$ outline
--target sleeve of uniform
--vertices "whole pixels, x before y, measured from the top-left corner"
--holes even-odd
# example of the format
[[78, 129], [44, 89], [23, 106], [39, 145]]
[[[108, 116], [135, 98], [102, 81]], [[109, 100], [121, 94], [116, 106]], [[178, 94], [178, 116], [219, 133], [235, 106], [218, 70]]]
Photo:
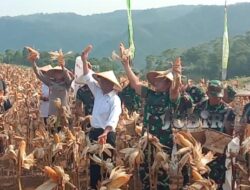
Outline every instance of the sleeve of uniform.
[[68, 70], [64, 68], [63, 70], [63, 74], [65, 81], [66, 87], [69, 88], [71, 87], [71, 84], [74, 79], [74, 78], [73, 74], [71, 77], [70, 72], [69, 70], [68, 72]]
[[250, 103], [249, 103], [245, 105], [243, 111], [242, 116], [242, 120], [247, 123], [250, 124]]
[[234, 112], [230, 107], [227, 112], [227, 116], [226, 121], [229, 127], [234, 127], [235, 117], [236, 116]]
[[236, 126], [234, 126], [235, 116], [236, 116], [234, 112], [230, 107], [227, 111], [226, 116], [224, 119], [224, 122], [225, 132], [230, 135], [233, 135], [233, 131], [236, 129], [236, 130], [235, 132], [237, 133], [237, 128], [234, 127]]
[[98, 84], [97, 86], [97, 81], [94, 79], [92, 75], [95, 73], [91, 70], [90, 69], [89, 73], [83, 76], [83, 79], [90, 89], [93, 95], [96, 96], [97, 92], [99, 89]]
[[107, 126], [111, 126], [113, 130], [114, 132], [116, 127], [117, 127], [119, 119], [119, 117], [122, 111], [121, 106], [121, 101], [119, 97], [117, 95], [114, 100], [113, 105], [112, 105], [110, 114], [108, 120], [106, 124], [106, 128]]
[[33, 68], [34, 72], [37, 77], [38, 78], [45, 84], [48, 86], [50, 86], [51, 82], [50, 78], [42, 73], [42, 72], [37, 66], [34, 62], [33, 64]]
[[146, 86], [142, 86], [141, 91], [141, 97], [143, 98], [147, 98], [148, 96], [148, 94], [150, 89], [147, 87]]

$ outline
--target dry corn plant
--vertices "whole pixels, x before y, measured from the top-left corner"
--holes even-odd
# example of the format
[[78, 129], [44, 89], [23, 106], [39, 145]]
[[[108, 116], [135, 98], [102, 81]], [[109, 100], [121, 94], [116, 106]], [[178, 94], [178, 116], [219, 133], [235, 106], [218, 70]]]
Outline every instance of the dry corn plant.
[[202, 152], [202, 148], [201, 144], [194, 139], [190, 132], [182, 131], [175, 132], [177, 131], [174, 132], [174, 137], [175, 141], [181, 148], [177, 151], [175, 155], [178, 156], [182, 156], [179, 162], [178, 167], [178, 171], [181, 172], [181, 171], [184, 166], [184, 165], [188, 164], [189, 167], [191, 167], [192, 173], [192, 178], [195, 183], [190, 186], [192, 187], [192, 185], [195, 187], [197, 182], [198, 185], [202, 184], [206, 187], [209, 186], [209, 188], [214, 188], [215, 185], [213, 181], [207, 179], [203, 179], [201, 175], [205, 174], [210, 172], [210, 168], [206, 165], [210, 162], [215, 159], [214, 153], [210, 151], [206, 154], [204, 155]]
[[6, 150], [5, 154], [1, 158], [1, 160], [12, 160], [15, 167], [16, 167], [17, 175], [18, 186], [19, 190], [22, 190], [21, 179], [21, 174], [22, 168], [28, 169], [28, 170], [33, 166], [35, 165], [34, 153], [32, 152], [31, 154], [27, 155], [26, 154], [26, 143], [23, 139], [19, 144], [19, 148], [15, 150], [13, 145], [9, 145], [9, 146]]
[[[108, 174], [112, 168], [111, 168], [113, 165], [111, 159], [104, 160], [104, 155], [105, 153], [108, 157], [112, 158], [112, 151], [115, 151], [115, 148], [111, 145], [107, 143], [103, 144], [101, 144], [95, 141], [91, 143], [87, 137], [86, 141], [87, 143], [86, 147], [83, 150], [80, 157], [82, 159], [80, 160], [85, 160], [86, 163], [89, 163], [89, 158], [97, 164], [101, 166], [101, 181], [103, 178], [104, 174]], [[89, 177], [88, 175], [87, 177]], [[99, 156], [96, 156], [97, 155]]]
[[129, 115], [127, 108], [123, 107], [123, 111], [120, 117], [119, 123], [117, 128], [116, 129], [117, 138], [116, 145], [117, 154], [116, 157], [117, 161], [122, 164], [119, 153], [120, 150], [127, 148], [132, 147], [136, 144], [137, 144], [138, 139], [141, 134], [142, 128], [142, 126], [137, 125], [137, 123], [139, 116], [140, 115], [135, 112], [134, 112]]
[[52, 190], [56, 188], [59, 190], [65, 190], [65, 185], [68, 184], [71, 188], [76, 189], [77, 189], [70, 181], [70, 179], [69, 175], [65, 173], [63, 168], [59, 166], [55, 166], [52, 168], [48, 166], [45, 166], [43, 170], [44, 172], [50, 179], [45, 182], [34, 190], [44, 190], [44, 189], [48, 190]]
[[139, 142], [132, 147], [131, 148], [127, 148], [120, 150], [120, 153], [124, 154], [124, 158], [125, 166], [128, 165], [129, 167], [129, 172], [133, 173], [133, 185], [135, 190], [138, 186], [139, 176], [138, 171], [139, 173], [139, 168], [142, 163], [145, 162], [145, 158], [144, 153], [145, 149], [149, 146], [151, 146], [153, 151], [152, 155], [154, 155], [154, 162], [152, 162], [151, 170], [150, 175], [151, 175], [152, 183], [152, 188], [156, 188], [158, 180], [157, 178], [160, 167], [161, 168], [167, 172], [169, 163], [169, 158], [167, 154], [164, 151], [165, 146], [160, 143], [158, 139], [150, 134], [144, 133], [144, 134], [139, 140]]
[[195, 182], [189, 186], [188, 189], [189, 190], [217, 190], [218, 186], [217, 185], [213, 180], [209, 179], [204, 179], [197, 171], [193, 169], [192, 172], [192, 180]]
[[81, 153], [86, 149], [87, 145], [86, 140], [87, 142], [86, 136], [84, 131], [83, 131], [79, 128], [73, 128], [76, 129], [72, 132], [69, 128], [65, 127], [63, 127], [61, 131], [57, 134], [54, 134], [54, 139], [52, 147], [53, 163], [57, 163], [71, 171], [71, 173], [74, 184], [78, 184], [77, 185], [80, 190], [80, 183], [79, 174], [80, 170], [88, 171], [88, 166], [86, 162], [82, 162]]
[[241, 147], [241, 151], [243, 155], [246, 155], [249, 151], [250, 153], [250, 137], [248, 137], [242, 142]]
[[121, 190], [121, 187], [125, 185], [129, 182], [131, 176], [132, 176], [131, 174], [127, 174], [124, 168], [120, 166], [119, 166], [115, 168], [111, 171], [109, 178], [102, 181], [99, 186], [99, 190]]
[[160, 168], [161, 168], [167, 173], [169, 173], [169, 161], [170, 163], [169, 155], [162, 150], [157, 152], [156, 153], [154, 159], [154, 160], [151, 171], [152, 173], [151, 172], [152, 178], [151, 176], [152, 181], [151, 186], [152, 184], [152, 189], [157, 189], [158, 177], [158, 173]]
[[64, 126], [68, 126], [69, 124], [69, 119], [71, 118], [71, 114], [69, 108], [65, 106], [62, 106], [61, 101], [61, 100], [62, 99], [58, 98], [54, 100], [54, 104], [57, 109], [57, 121], [60, 123], [57, 125]]
[[[0, 175], [2, 175], [8, 179], [12, 178], [17, 174], [19, 189], [21, 189], [21, 178], [26, 176], [30, 172], [26, 172], [21, 172], [22, 168], [34, 171], [30, 169], [30, 165], [34, 165], [34, 157], [35, 153], [32, 149], [32, 140], [35, 135], [35, 130], [39, 123], [39, 97], [38, 99], [39, 92], [37, 87], [41, 84], [36, 78], [32, 70], [13, 65], [9, 65], [1, 64], [0, 69], [2, 72], [3, 77], [5, 81], [8, 86], [8, 95], [10, 100], [13, 104], [11, 108], [1, 116], [1, 121], [0, 132], [4, 137], [4, 143], [2, 148], [6, 149], [4, 154], [0, 158], [0, 163], [6, 163], [6, 159], [11, 163], [9, 168], [5, 168], [6, 164], [0, 166], [2, 171], [7, 171], [7, 174], [2, 172]], [[16, 167], [16, 171], [12, 171], [12, 176], [10, 176], [11, 172], [11, 169], [15, 169]], [[26, 156], [26, 152], [32, 152], [30, 155]], [[20, 147], [16, 150], [15, 147]]]

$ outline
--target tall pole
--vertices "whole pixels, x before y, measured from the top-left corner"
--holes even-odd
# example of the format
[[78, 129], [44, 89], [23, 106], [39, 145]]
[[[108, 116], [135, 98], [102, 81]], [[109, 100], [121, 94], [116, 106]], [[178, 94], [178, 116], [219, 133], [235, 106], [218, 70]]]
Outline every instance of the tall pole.
[[222, 57], [222, 80], [226, 80], [227, 76], [227, 69], [229, 54], [229, 43], [228, 36], [227, 19], [227, 0], [225, 0], [224, 17], [224, 29], [223, 40]]

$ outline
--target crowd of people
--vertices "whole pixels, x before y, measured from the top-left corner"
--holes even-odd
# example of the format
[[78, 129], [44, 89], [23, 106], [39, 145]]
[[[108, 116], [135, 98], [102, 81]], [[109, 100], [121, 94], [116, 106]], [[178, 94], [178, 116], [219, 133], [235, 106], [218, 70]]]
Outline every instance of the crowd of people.
[[[164, 71], [151, 71], [146, 74], [146, 82], [141, 80], [136, 72], [133, 71], [129, 51], [123, 44], [120, 44], [120, 59], [124, 69], [125, 73], [118, 81], [113, 71], [97, 72], [93, 71], [89, 59], [89, 55], [93, 48], [90, 44], [77, 59], [82, 69], [82, 75], [76, 76], [65, 67], [65, 62], [63, 57], [58, 57], [58, 67], [53, 67], [49, 65], [42, 67], [38, 67], [36, 63], [39, 58], [39, 52], [30, 48], [28, 59], [31, 63], [35, 74], [42, 83], [42, 93], [40, 97], [40, 115], [46, 125], [49, 116], [58, 114], [54, 101], [60, 98], [62, 106], [69, 107], [69, 96], [70, 90], [73, 86], [72, 81], [78, 86], [75, 93], [76, 103], [76, 115], [81, 116], [86, 116], [91, 115], [88, 137], [92, 141], [97, 141], [101, 144], [110, 143], [114, 148], [116, 145], [116, 128], [118, 124], [120, 115], [125, 107], [131, 115], [134, 111], [141, 114], [143, 125], [142, 135], [147, 132], [153, 138], [159, 139], [160, 143], [167, 147], [164, 151], [170, 155], [174, 152], [175, 140], [173, 137], [173, 131], [188, 128], [191, 132], [200, 126], [200, 121], [203, 129], [211, 129], [232, 136], [237, 136], [240, 131], [235, 129], [235, 122], [236, 114], [234, 110], [230, 105], [237, 96], [237, 92], [233, 87], [218, 80], [202, 81], [203, 86], [190, 80], [185, 83], [182, 78], [182, 63], [179, 57], [173, 62], [172, 67]], [[206, 177], [214, 180], [218, 185], [218, 189], [223, 189], [223, 185], [225, 181], [226, 165], [225, 167], [226, 154], [216, 154], [216, 159], [209, 163], [211, 171]], [[2, 114], [11, 108], [12, 103], [8, 98], [8, 93], [7, 86], [0, 75], [0, 97], [1, 105], [0, 109]], [[150, 189], [149, 168], [152, 163], [144, 161], [140, 166], [139, 171], [142, 184], [144, 190]], [[101, 178], [100, 166], [91, 162], [90, 171], [90, 184], [92, 189], [96, 189], [98, 182]], [[169, 189], [170, 182], [168, 174], [162, 170], [159, 170], [157, 188], [159, 190], [165, 190]], [[250, 99], [248, 99], [248, 103], [244, 107], [241, 119], [242, 124], [250, 124]], [[190, 176], [185, 166], [182, 171], [184, 180], [184, 186], [188, 184]], [[145, 148], [145, 157], [153, 153]], [[105, 155], [105, 160], [111, 156]], [[250, 98], [249, 93], [244, 96]]]

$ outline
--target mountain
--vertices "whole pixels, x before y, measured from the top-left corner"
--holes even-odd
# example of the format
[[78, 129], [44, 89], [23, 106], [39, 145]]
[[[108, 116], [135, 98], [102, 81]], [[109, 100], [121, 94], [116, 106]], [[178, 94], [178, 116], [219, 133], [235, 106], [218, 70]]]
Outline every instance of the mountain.
[[[24, 16], [8, 17], [0, 17], [0, 52], [9, 49], [22, 49], [25, 45], [30, 45], [40, 50], [47, 51], [61, 48], [65, 51], [72, 50], [79, 53], [87, 44], [92, 43], [94, 47], [94, 52], [90, 55], [97, 58], [110, 56], [112, 51], [118, 49], [119, 43], [128, 41], [127, 26], [127, 15], [125, 10], [104, 14], [99, 14], [88, 16], [82, 16], [71, 13], [43, 14], [37, 14]], [[182, 6], [177, 6], [153, 9], [145, 10], [136, 10], [132, 12], [133, 16], [134, 31], [136, 50], [135, 66], [141, 68], [145, 66], [145, 58], [147, 55], [156, 54], [168, 48], [188, 48], [223, 36], [224, 6]], [[248, 19], [250, 16], [250, 3], [242, 3], [228, 6], [228, 28], [230, 37], [242, 34], [250, 30], [250, 23]]]

